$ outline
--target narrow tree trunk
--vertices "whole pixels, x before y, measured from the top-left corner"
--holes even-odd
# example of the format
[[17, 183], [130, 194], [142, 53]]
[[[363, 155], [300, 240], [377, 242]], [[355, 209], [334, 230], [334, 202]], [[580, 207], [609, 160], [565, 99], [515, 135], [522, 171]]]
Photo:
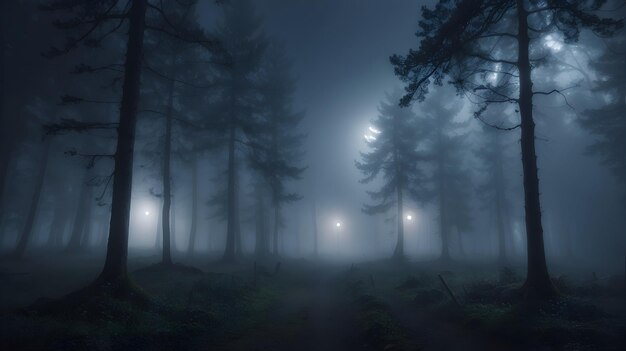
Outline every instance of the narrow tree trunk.
[[404, 260], [404, 229], [403, 206], [403, 196], [401, 187], [397, 186], [396, 190], [397, 202], [397, 241], [393, 256], [396, 260]]
[[5, 56], [6, 40], [7, 18], [9, 1], [0, 1], [0, 166], [0, 193], [0, 241], [4, 235], [2, 226], [4, 215], [4, 192], [7, 176], [9, 171], [10, 147], [10, 140], [11, 136], [8, 132], [8, 119], [5, 113]]
[[174, 93], [175, 87], [173, 79], [168, 81], [168, 98], [166, 115], [165, 120], [165, 134], [163, 143], [163, 167], [162, 174], [163, 194], [162, 219], [163, 244], [162, 259], [162, 264], [167, 265], [172, 265], [171, 250], [171, 232], [170, 222], [172, 195], [171, 190], [171, 160], [172, 126], [173, 113]]
[[273, 254], [276, 256], [280, 255], [279, 254], [279, 246], [278, 246], [280, 222], [280, 207], [275, 199], [274, 204], [274, 213], [273, 234]]
[[192, 188], [191, 200], [192, 200], [191, 210], [190, 229], [189, 240], [187, 252], [190, 254], [194, 254], [197, 231], [197, 223], [198, 201], [198, 179], [197, 160], [197, 156], [194, 154], [192, 162], [192, 173], [191, 171], [192, 178], [191, 182]]
[[137, 115], [140, 96], [140, 87], [142, 66], [143, 46], [147, 0], [133, 0], [129, 15], [129, 29], [125, 63], [123, 88], [115, 160], [115, 171], [113, 183], [112, 206], [106, 257], [104, 267], [97, 280], [104, 283], [128, 280], [127, 271], [128, 241], [133, 169], [133, 156]]
[[255, 255], [258, 259], [262, 260], [268, 257], [268, 246], [267, 229], [264, 197], [263, 190], [261, 185], [257, 185], [257, 188], [255, 189], [256, 195], [256, 205], [255, 232], [256, 236], [255, 249]]
[[44, 147], [44, 153], [43, 158], [40, 164], [40, 167], [35, 184], [33, 195], [31, 201], [30, 208], [26, 219], [25, 224], [16, 247], [13, 253], [13, 257], [20, 260], [23, 256], [32, 235], [33, 228], [35, 223], [39, 207], [40, 198], [45, 179], [46, 170], [50, 151], [48, 142]]
[[49, 233], [47, 246], [51, 249], [55, 249], [62, 246], [65, 232], [69, 222], [70, 215], [70, 211], [67, 205], [69, 202], [70, 194], [68, 194], [70, 191], [68, 186], [64, 185], [62, 188], [61, 193], [57, 196], [54, 208], [54, 214]]
[[159, 202], [160, 211], [158, 211], [157, 223], [156, 234], [155, 244], [155, 248], [157, 251], [162, 250], [163, 238], [162, 223], [163, 213], [162, 209], [163, 205], [163, 202], [161, 198]]
[[66, 248], [66, 252], [76, 253], [80, 251], [81, 247], [81, 241], [85, 227], [88, 208], [90, 206], [91, 198], [91, 193], [89, 185], [87, 185], [88, 176], [89, 172], [85, 170], [83, 178], [80, 183], [80, 189], [78, 203], [70, 237], [70, 239]]
[[235, 261], [235, 239], [236, 223], [235, 225], [236, 217], [236, 203], [235, 199], [236, 193], [235, 184], [236, 176], [235, 172], [236, 156], [235, 143], [236, 131], [234, 125], [230, 127], [229, 144], [228, 173], [228, 182], [227, 189], [228, 193], [227, 198], [227, 233], [225, 250], [223, 257], [223, 261], [227, 262], [231, 262]]
[[506, 265], [506, 232], [504, 224], [504, 217], [503, 213], [504, 209], [503, 206], [505, 205], [499, 190], [497, 188], [496, 193], [497, 200], [496, 203], [496, 223], [498, 235], [498, 264], [502, 266]]
[[547, 299], [556, 296], [556, 291], [550, 279], [545, 258], [539, 191], [539, 184], [537, 162], [535, 147], [535, 124], [533, 118], [533, 108], [532, 101], [533, 97], [530, 60], [529, 55], [529, 46], [530, 40], [528, 34], [527, 12], [524, 7], [524, 0], [517, 0], [518, 14], [518, 60], [520, 89], [519, 102], [521, 121], [521, 140], [525, 207], [525, 217], [527, 240], [527, 277], [524, 287], [527, 298]]
[[313, 231], [314, 257], [318, 258], [318, 235], [317, 214], [317, 208], [315, 199], [313, 199], [312, 204], [312, 217]]
[[91, 235], [92, 223], [93, 197], [93, 187], [88, 187], [87, 191], [88, 193], [87, 198], [88, 200], [86, 204], [86, 212], [84, 216], [85, 220], [83, 224], [82, 237], [80, 243], [80, 248], [83, 252], [89, 246], [89, 242]]

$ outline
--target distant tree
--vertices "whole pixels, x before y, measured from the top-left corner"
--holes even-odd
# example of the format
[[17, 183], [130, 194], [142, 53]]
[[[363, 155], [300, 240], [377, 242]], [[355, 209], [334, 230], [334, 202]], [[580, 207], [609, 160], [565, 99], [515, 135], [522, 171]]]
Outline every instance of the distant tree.
[[295, 92], [296, 82], [291, 75], [291, 64], [282, 46], [272, 45], [267, 55], [259, 83], [263, 118], [261, 128], [262, 132], [257, 134], [252, 140], [257, 147], [253, 149], [252, 162], [254, 168], [258, 169], [270, 188], [271, 202], [274, 212], [273, 227], [272, 232], [273, 254], [278, 255], [279, 230], [284, 226], [281, 211], [283, 204], [299, 200], [303, 198], [298, 194], [288, 191], [286, 182], [290, 180], [298, 180], [305, 169], [297, 165], [301, 162], [302, 154], [301, 147], [306, 135], [298, 132], [298, 125], [305, 114], [293, 111], [293, 96]]
[[[448, 75], [459, 92], [471, 95], [480, 100], [481, 107], [476, 114], [477, 118], [493, 103], [514, 103], [518, 105], [521, 119], [520, 124], [509, 129], [521, 128], [521, 144], [525, 199], [528, 264], [527, 277], [524, 286], [525, 295], [529, 298], [548, 299], [557, 295], [549, 276], [545, 256], [539, 192], [539, 183], [535, 145], [535, 125], [533, 115], [533, 97], [538, 94], [546, 95], [561, 93], [558, 89], [547, 91], [533, 91], [532, 69], [541, 61], [542, 48], [540, 44], [544, 33], [559, 33], [564, 36], [566, 42], [577, 42], [581, 28], [588, 28], [600, 35], [609, 36], [622, 26], [624, 22], [598, 17], [594, 12], [604, 4], [605, 0], [579, 1], [555, 0], [542, 1], [526, 0], [489, 1], [469, 0], [440, 0], [433, 8], [423, 7], [417, 37], [421, 39], [419, 49], [410, 51], [407, 56], [392, 55], [391, 61], [399, 78], [407, 83], [406, 94], [401, 100], [401, 105], [408, 105], [414, 100], [423, 100], [427, 94], [431, 82], [440, 86]], [[497, 79], [491, 81], [487, 78], [495, 72]]]
[[[123, 84], [120, 108], [119, 123], [113, 126], [117, 131], [117, 143], [114, 156], [114, 172], [112, 178], [112, 201], [107, 252], [103, 270], [92, 287], [99, 291], [108, 291], [120, 296], [137, 296], [127, 276], [127, 262], [128, 242], [135, 134], [140, 96], [141, 80], [143, 61], [144, 35], [147, 30], [157, 31], [187, 42], [194, 42], [215, 49], [215, 42], [207, 39], [202, 32], [176, 25], [168, 20], [168, 15], [159, 5], [147, 0], [134, 0], [124, 5], [116, 0], [72, 1], [54, 0], [42, 5], [42, 10], [58, 12], [61, 16], [55, 23], [55, 27], [70, 32], [63, 48], [54, 47], [46, 54], [51, 57], [62, 55], [80, 46], [97, 47], [108, 37], [127, 24], [125, 59], [123, 66]], [[111, 128], [110, 124], [95, 124], [69, 123], [66, 129], [83, 130], [91, 128]], [[156, 23], [146, 21], [148, 11], [163, 20]], [[92, 66], [83, 66], [83, 70], [94, 70]], [[192, 4], [181, 4], [181, 6], [189, 6]]]
[[258, 132], [259, 118], [257, 101], [258, 87], [256, 83], [266, 45], [266, 41], [261, 30], [261, 20], [255, 12], [254, 6], [250, 0], [233, 0], [223, 4], [223, 17], [218, 27], [216, 35], [222, 44], [223, 50], [215, 56], [215, 84], [220, 90], [211, 110], [215, 111], [211, 124], [226, 147], [228, 155], [225, 193], [227, 226], [226, 231], [226, 243], [223, 260], [229, 262], [237, 260], [241, 253], [240, 240], [239, 185], [239, 159], [240, 147], [247, 149], [255, 147], [248, 142]]
[[361, 161], [355, 161], [356, 167], [365, 175], [360, 183], [369, 183], [381, 176], [383, 183], [379, 190], [367, 192], [376, 203], [372, 205], [365, 204], [362, 211], [370, 215], [387, 212], [395, 205], [395, 218], [397, 222], [397, 241], [392, 258], [399, 260], [404, 260], [404, 210], [405, 196], [410, 196], [418, 199], [423, 198], [423, 194], [426, 178], [421, 166], [425, 158], [417, 149], [424, 140], [425, 132], [417, 122], [415, 113], [409, 108], [401, 107], [394, 103], [402, 94], [399, 92], [387, 95], [387, 101], [380, 104], [378, 117], [372, 123], [372, 135], [367, 137], [367, 144], [373, 151], [366, 153], [361, 153]]
[[[510, 200], [507, 194], [509, 190], [509, 180], [506, 175], [507, 164], [510, 158], [507, 152], [509, 146], [504, 135], [499, 131], [487, 125], [482, 124], [481, 134], [479, 147], [474, 151], [481, 164], [480, 169], [482, 174], [480, 182], [478, 186], [478, 193], [482, 201], [483, 205], [493, 216], [495, 223], [498, 241], [498, 264], [502, 265], [506, 265], [507, 261], [506, 249], [507, 241], [512, 238], [510, 234], [512, 230], [509, 215], [511, 208]], [[499, 109], [499, 114], [506, 115], [505, 109]], [[497, 116], [499, 119], [503, 116]]]
[[[601, 156], [606, 164], [610, 168], [617, 179], [624, 186], [623, 195], [626, 200], [626, 159], [625, 155], [626, 145], [626, 102], [624, 98], [626, 94], [626, 60], [623, 52], [617, 53], [607, 50], [600, 58], [590, 63], [591, 66], [598, 74], [593, 91], [605, 97], [602, 101], [603, 105], [597, 108], [587, 110], [580, 122], [583, 127], [600, 138], [588, 149], [592, 153]], [[624, 49], [625, 41], [622, 36], [621, 40], [615, 42], [615, 47]]]
[[430, 146], [429, 152], [434, 164], [434, 171], [430, 181], [434, 186], [434, 195], [438, 202], [439, 218], [439, 229], [442, 243], [441, 260], [446, 262], [451, 260], [449, 251], [452, 229], [457, 229], [460, 251], [463, 251], [462, 240], [462, 234], [471, 229], [470, 202], [471, 181], [469, 172], [465, 164], [467, 144], [467, 133], [461, 130], [467, 126], [467, 122], [460, 122], [454, 121], [462, 106], [459, 102], [454, 102], [444, 105], [445, 97], [439, 97], [421, 105], [425, 120], [423, 126], [430, 131], [428, 138]]

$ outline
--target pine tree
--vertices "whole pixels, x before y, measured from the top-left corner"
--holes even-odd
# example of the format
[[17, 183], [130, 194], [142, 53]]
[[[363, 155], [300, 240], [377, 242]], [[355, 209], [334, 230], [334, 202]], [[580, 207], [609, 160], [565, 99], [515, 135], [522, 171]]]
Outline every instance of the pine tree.
[[369, 183], [380, 177], [383, 183], [378, 191], [368, 191], [369, 196], [377, 203], [371, 205], [365, 204], [362, 211], [370, 215], [387, 212], [395, 206], [395, 217], [397, 224], [397, 240], [393, 255], [395, 260], [403, 260], [405, 256], [404, 251], [404, 207], [406, 196], [417, 198], [422, 198], [426, 179], [421, 167], [425, 157], [417, 150], [425, 135], [425, 129], [421, 128], [417, 122], [415, 113], [409, 108], [401, 107], [394, 102], [401, 97], [400, 92], [393, 94], [387, 94], [387, 101], [380, 104], [378, 117], [374, 120], [370, 129], [373, 135], [366, 135], [366, 141], [372, 151], [361, 154], [361, 161], [355, 161], [356, 166], [365, 176], [360, 183]]
[[227, 167], [226, 206], [227, 225], [226, 234], [226, 244], [223, 260], [227, 262], [236, 261], [241, 252], [240, 242], [239, 187], [239, 147], [254, 148], [248, 141], [258, 132], [259, 121], [257, 100], [258, 88], [256, 83], [266, 45], [266, 41], [261, 30], [261, 20], [256, 14], [251, 0], [233, 0], [223, 5], [223, 17], [216, 34], [222, 44], [223, 49], [214, 59], [216, 71], [215, 83], [220, 89], [219, 96], [213, 107], [215, 118], [211, 121], [218, 134], [225, 137], [223, 141], [226, 147], [228, 155]]
[[[623, 156], [626, 149], [626, 104], [626, 88], [624, 84], [626, 77], [625, 58], [623, 53], [617, 53], [607, 50], [600, 58], [590, 64], [598, 74], [593, 91], [605, 95], [608, 102], [599, 108], [587, 110], [584, 117], [580, 121], [583, 127], [600, 138], [588, 149], [592, 153], [601, 156], [605, 164], [609, 166], [615, 176], [624, 187], [623, 195], [626, 200], [626, 157]], [[623, 38], [613, 43], [620, 48], [624, 48], [625, 42]]]
[[296, 82], [291, 76], [291, 62], [287, 59], [283, 46], [273, 45], [270, 50], [264, 63], [264, 67], [259, 84], [261, 88], [261, 98], [260, 103], [263, 109], [262, 130], [253, 140], [258, 146], [252, 156], [253, 167], [257, 169], [266, 180], [271, 194], [271, 202], [274, 212], [272, 236], [273, 248], [273, 254], [278, 255], [279, 232], [283, 224], [281, 209], [283, 204], [299, 200], [301, 196], [287, 190], [287, 180], [299, 180], [304, 168], [297, 165], [302, 157], [301, 147], [306, 135], [298, 132], [298, 126], [304, 115], [293, 111], [293, 95], [295, 91]]
[[[391, 61], [399, 78], [407, 83], [406, 94], [401, 100], [401, 104], [408, 105], [414, 100], [423, 100], [427, 94], [431, 83], [441, 85], [446, 77], [450, 77], [458, 91], [473, 95], [482, 101], [483, 106], [478, 110], [477, 117], [488, 108], [488, 104], [503, 103], [514, 103], [518, 105], [520, 114], [520, 124], [512, 128], [521, 128], [521, 146], [525, 201], [528, 268], [524, 289], [526, 298], [548, 299], [556, 296], [556, 291], [549, 277], [545, 256], [539, 192], [539, 182], [535, 144], [535, 124], [533, 114], [533, 97], [538, 94], [547, 95], [559, 93], [558, 89], [547, 91], [533, 91], [532, 68], [541, 59], [534, 54], [543, 50], [537, 45], [543, 33], [560, 32], [568, 43], [578, 41], [581, 28], [590, 29], [598, 35], [611, 36], [624, 22], [598, 17], [594, 12], [604, 4], [604, 0], [583, 1], [551, 0], [545, 1], [509, 0], [505, 1], [493, 0], [441, 0], [432, 8], [422, 7], [422, 16], [416, 36], [421, 40], [418, 50], [411, 50], [407, 56], [393, 55]], [[500, 77], [494, 82], [490, 82], [486, 77], [495, 72]]]

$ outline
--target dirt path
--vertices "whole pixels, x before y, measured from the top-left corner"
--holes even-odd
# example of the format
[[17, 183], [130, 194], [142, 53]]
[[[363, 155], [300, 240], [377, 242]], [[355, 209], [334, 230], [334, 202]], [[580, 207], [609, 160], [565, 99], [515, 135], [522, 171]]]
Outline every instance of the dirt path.
[[289, 290], [279, 301], [273, 314], [268, 318], [269, 322], [265, 323], [255, 330], [245, 331], [241, 338], [226, 345], [228, 350], [296, 350], [313, 351], [366, 350], [361, 342], [359, 331], [355, 324], [354, 314], [346, 294], [329, 274], [310, 276], [308, 284]]

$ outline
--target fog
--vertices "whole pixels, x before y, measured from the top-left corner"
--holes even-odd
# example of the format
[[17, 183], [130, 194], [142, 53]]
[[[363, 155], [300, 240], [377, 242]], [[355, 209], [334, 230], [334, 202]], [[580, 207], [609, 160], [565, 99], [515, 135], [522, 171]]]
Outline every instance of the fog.
[[[174, 312], [177, 298], [168, 292], [178, 289], [189, 298], [204, 286], [220, 286], [211, 273], [229, 275], [243, 290], [224, 292], [225, 296], [245, 295], [259, 309], [263, 302], [278, 326], [305, 304], [352, 321], [352, 313], [341, 310], [366, 289], [368, 298], [378, 299], [400, 331], [359, 332], [364, 325], [334, 328], [316, 314], [289, 340], [280, 329], [270, 345], [255, 339], [252, 325], [222, 327], [238, 335], [237, 342], [221, 340], [214, 328], [209, 334], [219, 349], [355, 349], [456, 349], [466, 342], [470, 349], [497, 349], [497, 340], [507, 340], [502, 348], [620, 349], [626, 249], [626, 53], [623, 23], [625, 8], [622, 1], [477, 1], [345, 0], [51, 1], [25, 0], [2, 2], [0, 56], [0, 267], [4, 326], [0, 344], [13, 349], [79, 349], [97, 344], [107, 349], [127, 349], [141, 332], [127, 331], [128, 342], [102, 343], [100, 317], [89, 317], [79, 343], [67, 344], [76, 331], [53, 332], [48, 336], [16, 333], [15, 308], [53, 313], [73, 299], [79, 305], [95, 296], [143, 302]], [[546, 343], [533, 328], [525, 328], [525, 344], [516, 348], [514, 339], [458, 328], [459, 344], [435, 336], [424, 343], [421, 327], [432, 315], [456, 326], [485, 318], [484, 306], [509, 306], [557, 300], [575, 309], [583, 299], [614, 319], [605, 335], [571, 344], [572, 336]], [[411, 321], [402, 318], [402, 295], [419, 301], [430, 284], [442, 295], [441, 310], [420, 308]], [[164, 333], [167, 346], [184, 339], [186, 349], [199, 349], [194, 328], [176, 319], [185, 332], [161, 329], [174, 316], [155, 311], [163, 320], [153, 333]], [[219, 325], [229, 314], [216, 307], [212, 289], [197, 309], [207, 309]], [[484, 297], [501, 286], [479, 286], [504, 275], [514, 294]], [[236, 321], [267, 313], [238, 306]], [[332, 328], [355, 333], [350, 344]], [[24, 317], [26, 325], [41, 326], [39, 317]], [[67, 324], [80, 329], [72, 312], [67, 313]], [[137, 345], [150, 350], [152, 335]], [[582, 317], [582, 323], [601, 323], [591, 317]], [[409, 285], [418, 274], [421, 287]], [[310, 296], [297, 291], [308, 284]], [[323, 340], [305, 347], [309, 338]], [[452, 304], [463, 312], [447, 312]]]

